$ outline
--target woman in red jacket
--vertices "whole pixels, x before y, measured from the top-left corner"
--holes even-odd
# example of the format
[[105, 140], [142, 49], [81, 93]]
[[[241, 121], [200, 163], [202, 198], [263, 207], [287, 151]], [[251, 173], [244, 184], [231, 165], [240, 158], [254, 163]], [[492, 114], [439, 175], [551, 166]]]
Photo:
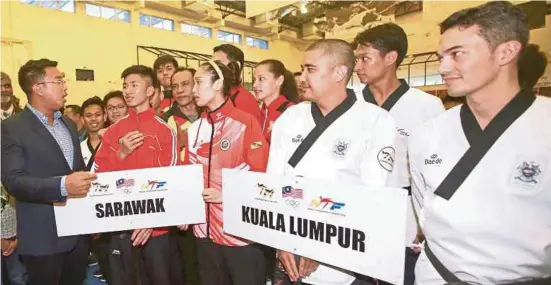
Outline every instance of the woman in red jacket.
[[261, 112], [261, 126], [263, 134], [269, 143], [271, 139], [271, 128], [276, 119], [289, 107], [298, 102], [298, 92], [295, 80], [292, 73], [286, 69], [282, 62], [272, 59], [261, 61], [254, 70], [254, 82], [253, 87], [257, 100], [262, 103]]
[[203, 195], [206, 204], [207, 218], [206, 224], [193, 225], [194, 234], [197, 238], [197, 249], [200, 275], [203, 284], [219, 284], [256, 285], [265, 283], [265, 259], [261, 247], [246, 240], [223, 233], [222, 208], [222, 169], [237, 169], [264, 172], [267, 164], [268, 152], [268, 146], [263, 136], [257, 119], [250, 114], [237, 108], [229, 101], [230, 91], [233, 81], [232, 71], [219, 61], [214, 62], [210, 61], [201, 65], [195, 75], [194, 97], [196, 104], [200, 107], [206, 107], [199, 120], [195, 121], [188, 129], [185, 163], [190, 164], [203, 164], [205, 189]]

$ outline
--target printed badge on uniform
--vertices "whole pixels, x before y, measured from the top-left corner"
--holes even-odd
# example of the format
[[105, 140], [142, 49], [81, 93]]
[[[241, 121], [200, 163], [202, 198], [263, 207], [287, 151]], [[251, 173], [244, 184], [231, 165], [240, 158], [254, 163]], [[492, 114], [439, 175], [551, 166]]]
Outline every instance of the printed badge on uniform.
[[392, 147], [383, 147], [379, 152], [377, 156], [378, 161], [381, 166], [382, 167], [386, 170], [392, 173], [394, 166], [395, 149]]
[[516, 164], [513, 173], [510, 178], [511, 183], [524, 188], [531, 189], [537, 189], [542, 182], [543, 174], [545, 170], [546, 166], [543, 159], [517, 159], [518, 162]]
[[228, 150], [230, 148], [231, 144], [229, 140], [227, 139], [222, 139], [220, 142], [220, 149], [224, 151]]
[[256, 149], [262, 147], [263, 145], [262, 141], [255, 141], [257, 142], [253, 142], [250, 146], [251, 149]]
[[344, 158], [346, 155], [348, 151], [350, 142], [349, 140], [337, 139], [334, 144], [332, 150], [333, 155], [339, 158]]

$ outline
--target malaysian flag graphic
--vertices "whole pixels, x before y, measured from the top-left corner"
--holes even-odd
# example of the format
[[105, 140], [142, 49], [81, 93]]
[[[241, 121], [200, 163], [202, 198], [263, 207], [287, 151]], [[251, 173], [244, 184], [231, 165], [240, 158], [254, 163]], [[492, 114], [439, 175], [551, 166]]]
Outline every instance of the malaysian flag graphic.
[[132, 187], [136, 184], [135, 183], [134, 179], [127, 179], [121, 178], [116, 181], [116, 185], [117, 189], [119, 189], [125, 187]]
[[284, 198], [291, 197], [297, 199], [302, 199], [303, 197], [303, 190], [301, 189], [296, 189], [291, 186], [286, 186], [282, 188], [282, 197]]

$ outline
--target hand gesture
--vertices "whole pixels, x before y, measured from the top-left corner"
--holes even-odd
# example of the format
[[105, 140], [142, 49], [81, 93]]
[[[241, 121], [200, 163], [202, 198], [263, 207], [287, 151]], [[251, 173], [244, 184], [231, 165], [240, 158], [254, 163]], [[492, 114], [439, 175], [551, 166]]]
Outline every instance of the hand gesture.
[[299, 263], [299, 273], [301, 277], [306, 278], [318, 268], [319, 264], [318, 262], [311, 259], [305, 257], [301, 257]]
[[74, 172], [67, 176], [65, 180], [65, 184], [68, 194], [72, 196], [79, 196], [87, 194], [91, 186], [92, 181], [96, 180], [97, 177], [95, 173], [79, 171], [78, 172]]
[[128, 156], [137, 148], [142, 145], [144, 140], [144, 136], [141, 132], [137, 131], [133, 131], [126, 134], [126, 135], [119, 139], [119, 146], [120, 144], [119, 152], [119, 158], [124, 159]]
[[152, 231], [152, 229], [135, 229], [132, 234], [131, 239], [133, 242], [133, 246], [135, 246], [144, 245], [148, 240], [151, 235]]
[[17, 246], [17, 239], [15, 240], [1, 239], [1, 248], [3, 256], [10, 256], [15, 250]]
[[277, 252], [278, 260], [280, 261], [284, 268], [291, 282], [296, 282], [300, 277], [295, 258], [295, 255], [289, 252], [284, 251], [282, 250], [278, 250]]
[[203, 197], [205, 202], [210, 203], [222, 203], [222, 195], [221, 191], [213, 188], [206, 188], [202, 193]]

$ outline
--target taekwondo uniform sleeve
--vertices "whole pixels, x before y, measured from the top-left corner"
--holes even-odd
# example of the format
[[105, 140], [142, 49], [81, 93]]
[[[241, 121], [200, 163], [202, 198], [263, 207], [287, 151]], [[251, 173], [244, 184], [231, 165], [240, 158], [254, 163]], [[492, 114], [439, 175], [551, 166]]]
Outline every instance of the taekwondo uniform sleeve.
[[387, 182], [387, 177], [394, 167], [395, 153], [394, 145], [396, 137], [396, 125], [390, 114], [386, 113], [378, 118], [372, 127], [371, 132], [373, 133], [371, 140], [366, 143], [366, 150], [362, 161], [361, 172], [361, 181], [367, 185], [380, 186], [385, 186]]

